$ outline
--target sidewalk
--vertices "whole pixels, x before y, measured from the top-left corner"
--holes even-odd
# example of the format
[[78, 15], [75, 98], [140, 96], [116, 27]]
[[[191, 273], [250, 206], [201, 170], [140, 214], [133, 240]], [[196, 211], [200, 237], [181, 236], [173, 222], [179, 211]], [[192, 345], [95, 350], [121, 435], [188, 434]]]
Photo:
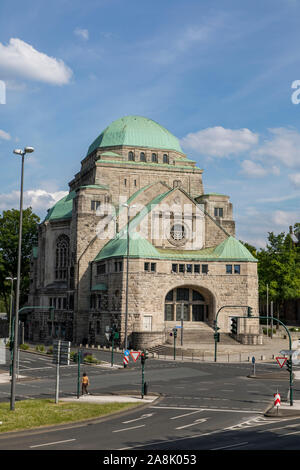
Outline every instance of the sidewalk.
[[143, 404], [151, 403], [160, 397], [157, 395], [148, 395], [143, 398], [135, 392], [131, 394], [125, 395], [126, 394], [121, 395], [115, 394], [117, 395], [82, 395], [78, 398], [76, 397], [60, 398], [60, 401], [69, 402], [96, 403], [100, 404], [107, 403], [145, 403]]
[[281, 405], [278, 409], [273, 406], [273, 405], [265, 411], [264, 415], [267, 417], [283, 417], [281, 418], [291, 417], [295, 416], [295, 417], [299, 416], [300, 419], [300, 401], [298, 400], [294, 400], [293, 402], [293, 406], [289, 405], [291, 404], [286, 402], [285, 403], [281, 403]]

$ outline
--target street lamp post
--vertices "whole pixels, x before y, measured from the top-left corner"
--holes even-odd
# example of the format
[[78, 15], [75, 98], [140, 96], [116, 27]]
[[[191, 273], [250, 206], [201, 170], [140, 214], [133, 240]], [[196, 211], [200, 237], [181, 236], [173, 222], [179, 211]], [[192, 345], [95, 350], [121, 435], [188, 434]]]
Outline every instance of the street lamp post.
[[20, 201], [19, 228], [18, 251], [17, 276], [16, 300], [15, 305], [14, 333], [13, 354], [12, 374], [11, 385], [11, 397], [10, 408], [13, 412], [15, 409], [15, 397], [16, 375], [17, 354], [18, 338], [19, 299], [20, 293], [21, 260], [22, 233], [23, 209], [23, 190], [24, 168], [24, 158], [27, 153], [32, 153], [35, 149], [32, 147], [25, 147], [24, 150], [19, 149], [15, 149], [14, 153], [22, 157], [21, 176]]
[[[129, 261], [130, 239], [129, 232], [130, 212], [130, 208], [129, 204], [125, 203], [122, 205], [127, 208], [127, 241], [126, 260], [127, 258], [126, 265], [126, 296], [125, 317], [125, 329], [124, 346], [125, 350], [127, 350], [128, 344], [128, 298], [129, 276]], [[131, 208], [135, 208], [134, 204]]]

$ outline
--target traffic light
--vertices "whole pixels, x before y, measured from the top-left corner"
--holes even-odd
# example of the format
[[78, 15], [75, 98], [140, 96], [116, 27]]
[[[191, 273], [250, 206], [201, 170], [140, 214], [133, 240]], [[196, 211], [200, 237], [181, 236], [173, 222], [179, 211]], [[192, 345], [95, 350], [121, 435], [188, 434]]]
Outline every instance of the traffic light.
[[177, 336], [177, 329], [175, 328], [173, 329], [174, 337], [175, 339]]
[[113, 325], [111, 328], [110, 337], [110, 341], [115, 340], [119, 338], [119, 333], [118, 333], [116, 325]]
[[148, 351], [144, 350], [141, 354], [141, 363], [143, 366], [148, 358]]
[[231, 332], [233, 335], [237, 335], [237, 317], [232, 317], [231, 320]]
[[214, 336], [214, 338], [216, 342], [220, 342], [220, 333], [215, 333]]
[[252, 317], [253, 315], [253, 311], [252, 307], [248, 307], [248, 317]]
[[290, 359], [289, 358], [286, 362], [286, 364], [288, 372], [291, 372], [292, 370], [292, 360]]

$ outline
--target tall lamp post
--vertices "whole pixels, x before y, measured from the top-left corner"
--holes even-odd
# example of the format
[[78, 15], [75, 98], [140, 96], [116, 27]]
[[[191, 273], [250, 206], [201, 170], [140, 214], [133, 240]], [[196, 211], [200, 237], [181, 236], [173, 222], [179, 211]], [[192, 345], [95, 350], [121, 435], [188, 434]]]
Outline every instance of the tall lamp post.
[[135, 206], [136, 205], [129, 206], [129, 204], [125, 203], [122, 205], [127, 208], [127, 245], [126, 256], [127, 260], [126, 265], [126, 297], [125, 318], [125, 331], [124, 346], [125, 350], [127, 350], [128, 344], [128, 297], [129, 275], [129, 261], [130, 239], [129, 232], [130, 212], [130, 208], [134, 208]]
[[12, 276], [10, 277], [6, 277], [6, 280], [10, 280], [11, 282], [11, 288], [10, 303], [10, 307], [9, 324], [9, 338], [11, 338], [11, 334], [12, 320], [12, 315], [13, 297], [13, 286], [14, 280], [18, 279], [17, 278]]
[[16, 376], [17, 353], [18, 343], [18, 334], [19, 312], [20, 283], [21, 271], [21, 257], [22, 235], [23, 206], [23, 189], [24, 167], [24, 158], [26, 154], [34, 152], [34, 147], [25, 147], [24, 150], [16, 149], [13, 151], [16, 155], [20, 155], [22, 157], [21, 176], [20, 201], [19, 228], [18, 251], [17, 276], [17, 284], [16, 293], [14, 327], [13, 356], [12, 370], [11, 389], [11, 395], [10, 410], [15, 411], [15, 398]]

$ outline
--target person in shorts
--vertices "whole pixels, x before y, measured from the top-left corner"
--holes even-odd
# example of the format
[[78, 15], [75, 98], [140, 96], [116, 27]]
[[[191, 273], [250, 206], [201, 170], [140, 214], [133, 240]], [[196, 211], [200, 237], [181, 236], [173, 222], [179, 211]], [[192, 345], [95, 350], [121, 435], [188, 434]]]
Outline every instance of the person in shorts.
[[89, 394], [87, 390], [88, 384], [89, 386], [89, 381], [88, 377], [86, 373], [83, 373], [82, 382], [82, 395], [87, 394]]

